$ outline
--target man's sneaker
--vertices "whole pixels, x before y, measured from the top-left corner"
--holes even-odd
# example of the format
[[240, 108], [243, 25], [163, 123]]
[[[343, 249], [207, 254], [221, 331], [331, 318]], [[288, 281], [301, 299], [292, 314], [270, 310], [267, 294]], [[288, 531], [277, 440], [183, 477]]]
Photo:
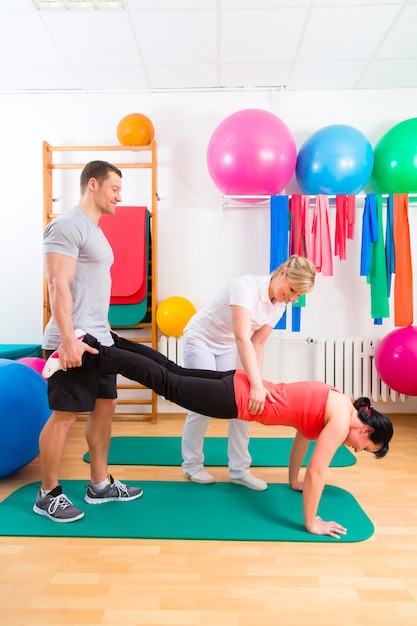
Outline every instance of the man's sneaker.
[[59, 485], [49, 492], [42, 498], [40, 489], [33, 507], [33, 511], [38, 514], [46, 517], [55, 522], [59, 522], [64, 523], [76, 521], [80, 519], [84, 516], [84, 512], [80, 509], [76, 508], [72, 503], [62, 492], [62, 487]]
[[134, 500], [142, 496], [143, 490], [138, 487], [130, 487], [113, 478], [110, 474], [109, 479], [110, 483], [102, 490], [98, 490], [95, 486], [90, 483], [88, 486], [87, 494], [85, 496], [85, 501], [89, 504], [100, 504], [110, 502], [125, 502]]
[[[42, 372], [42, 376], [46, 379], [50, 377], [59, 370], [63, 369], [58, 354], [58, 350], [55, 350], [47, 360], [45, 364]], [[75, 329], [75, 335], [76, 339], [81, 340], [83, 339], [86, 333], [80, 329]]]

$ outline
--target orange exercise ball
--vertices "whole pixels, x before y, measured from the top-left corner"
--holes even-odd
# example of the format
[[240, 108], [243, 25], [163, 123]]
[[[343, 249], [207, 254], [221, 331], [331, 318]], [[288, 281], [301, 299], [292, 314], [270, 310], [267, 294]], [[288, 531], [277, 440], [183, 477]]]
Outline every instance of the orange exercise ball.
[[142, 113], [131, 113], [121, 119], [117, 127], [117, 136], [121, 145], [130, 146], [142, 146], [150, 144], [150, 143], [154, 137], [154, 127], [150, 119]]
[[196, 312], [194, 305], [188, 300], [186, 298], [179, 296], [174, 296], [166, 299], [159, 304], [156, 314], [156, 322], [159, 329], [163, 335], [170, 337], [180, 337], [183, 333], [185, 327], [190, 319]]

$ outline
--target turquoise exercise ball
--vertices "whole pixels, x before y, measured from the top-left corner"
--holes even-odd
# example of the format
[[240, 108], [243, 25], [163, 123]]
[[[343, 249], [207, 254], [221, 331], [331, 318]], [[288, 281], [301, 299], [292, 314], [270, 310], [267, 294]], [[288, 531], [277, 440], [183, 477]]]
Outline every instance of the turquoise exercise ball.
[[374, 148], [374, 165], [372, 175], [372, 181], [377, 191], [381, 193], [417, 193], [417, 118], [411, 118], [400, 123], [391, 128], [380, 140]]
[[311, 135], [301, 147], [298, 154], [295, 173], [298, 184], [303, 193], [312, 195], [321, 194], [327, 195], [331, 194], [344, 195], [357, 194], [365, 187], [371, 177], [374, 161], [373, 149], [369, 141], [362, 132], [351, 126], [340, 124], [334, 124], [322, 128]]
[[0, 429], [2, 434], [0, 440], [0, 477], [6, 476], [25, 466], [39, 454], [39, 435], [51, 412], [48, 405], [47, 388], [47, 383], [36, 371], [24, 364], [8, 359], [0, 359]]

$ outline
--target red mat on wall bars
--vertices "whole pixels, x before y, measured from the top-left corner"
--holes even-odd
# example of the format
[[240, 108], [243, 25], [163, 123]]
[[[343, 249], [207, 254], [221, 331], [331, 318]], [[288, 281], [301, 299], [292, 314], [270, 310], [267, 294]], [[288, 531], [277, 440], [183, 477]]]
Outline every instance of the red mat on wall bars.
[[112, 287], [110, 304], [135, 304], [143, 300], [147, 292], [147, 253], [146, 220], [147, 207], [123, 206], [117, 206], [115, 215], [102, 215], [99, 223], [113, 250], [115, 260], [111, 269]]

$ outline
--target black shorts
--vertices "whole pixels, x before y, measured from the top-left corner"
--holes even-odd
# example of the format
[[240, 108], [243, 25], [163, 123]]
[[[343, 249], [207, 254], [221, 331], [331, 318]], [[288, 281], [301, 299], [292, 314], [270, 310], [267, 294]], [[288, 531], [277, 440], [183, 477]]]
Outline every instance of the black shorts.
[[[74, 412], [89, 412], [94, 410], [96, 399], [117, 399], [116, 375], [109, 375], [103, 376], [92, 370], [82, 367], [79, 368], [72, 368], [66, 371], [59, 370], [48, 379], [48, 392], [49, 408], [52, 410]], [[46, 351], [47, 359], [53, 351]]]

